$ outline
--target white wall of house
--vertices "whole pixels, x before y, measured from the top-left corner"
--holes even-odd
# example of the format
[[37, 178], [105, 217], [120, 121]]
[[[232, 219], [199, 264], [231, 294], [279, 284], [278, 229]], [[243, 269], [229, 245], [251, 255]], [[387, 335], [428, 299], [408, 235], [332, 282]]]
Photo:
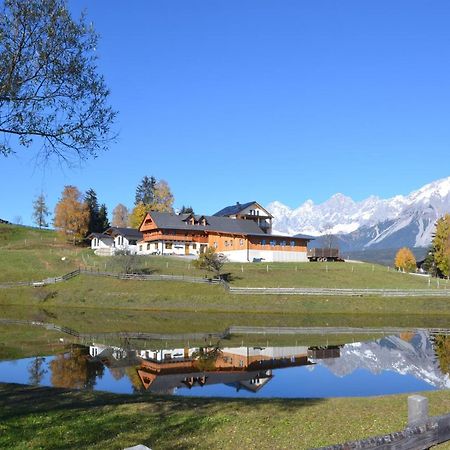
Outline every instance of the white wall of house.
[[100, 238], [98, 237], [94, 237], [91, 241], [91, 248], [95, 250], [97, 249], [104, 248], [110, 248], [113, 244], [114, 240], [110, 237], [104, 237]]
[[126, 237], [121, 235], [117, 235], [114, 239], [114, 251], [121, 250], [129, 251], [130, 253], [135, 254], [136, 254], [138, 250], [138, 246], [139, 245], [132, 243], [136, 241], [133, 240], [130, 244], [130, 240]]
[[306, 252], [286, 251], [257, 250], [249, 250], [247, 255], [247, 250], [236, 250], [234, 251], [225, 251], [221, 252], [227, 257], [230, 262], [251, 262], [255, 259], [262, 259], [262, 262], [306, 262], [308, 261]]
[[189, 256], [196, 256], [199, 254], [200, 244], [187, 241], [186, 242], [182, 241], [177, 242], [160, 240], [148, 243], [143, 241], [139, 242], [137, 248], [137, 253], [141, 255], [169, 255], [186, 256], [185, 245], [189, 245]]

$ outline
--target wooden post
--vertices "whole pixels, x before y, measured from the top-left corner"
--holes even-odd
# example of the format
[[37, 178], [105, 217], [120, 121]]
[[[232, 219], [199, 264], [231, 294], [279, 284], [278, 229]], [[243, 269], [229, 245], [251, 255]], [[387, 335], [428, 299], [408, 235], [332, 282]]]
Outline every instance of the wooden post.
[[266, 265], [266, 272], [269, 272], [269, 267], [270, 266]]
[[412, 395], [408, 397], [408, 425], [412, 426], [425, 423], [428, 419], [428, 400], [426, 397], [419, 395]]
[[241, 265], [241, 272], [244, 272], [243, 265]]

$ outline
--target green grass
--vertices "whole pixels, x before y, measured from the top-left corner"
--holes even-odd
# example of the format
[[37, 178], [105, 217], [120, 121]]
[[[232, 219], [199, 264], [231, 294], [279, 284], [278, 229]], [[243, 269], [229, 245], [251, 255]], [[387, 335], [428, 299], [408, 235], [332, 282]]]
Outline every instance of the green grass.
[[[407, 396], [401, 395], [370, 398], [291, 400], [286, 399], [240, 400], [187, 398], [173, 397], [169, 398], [147, 395], [129, 396], [90, 392], [79, 392], [60, 389], [36, 388], [2, 383], [0, 387], [0, 447], [11, 449], [76, 449], [80, 448], [99, 449], [120, 449], [141, 443], [155, 449], [208, 449], [212, 448], [233, 449], [240, 448], [253, 449], [304, 449], [333, 444], [396, 431], [405, 427], [407, 422]], [[450, 392], [426, 392], [430, 402], [430, 415], [444, 414], [450, 410]]]
[[[437, 288], [437, 281], [433, 280], [429, 287], [428, 278], [395, 272], [392, 268], [364, 263], [251, 263], [247, 264], [227, 263], [223, 271], [230, 274], [231, 284], [237, 286], [284, 287], [374, 288], [397, 289], [412, 289]], [[54, 231], [0, 224], [0, 281], [36, 281], [50, 276], [61, 275], [82, 266], [93, 269], [118, 273], [124, 270], [118, 257], [97, 257], [89, 247], [75, 247]], [[193, 261], [179, 257], [143, 256], [136, 258], [135, 269], [160, 274], [185, 275], [203, 277], [205, 272], [194, 268]], [[448, 281], [441, 280], [439, 287], [443, 289], [450, 289]]]

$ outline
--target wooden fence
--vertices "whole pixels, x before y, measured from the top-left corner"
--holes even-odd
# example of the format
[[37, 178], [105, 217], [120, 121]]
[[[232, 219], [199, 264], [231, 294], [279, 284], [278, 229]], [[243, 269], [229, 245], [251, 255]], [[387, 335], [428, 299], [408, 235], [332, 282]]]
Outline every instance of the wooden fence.
[[0, 283], [0, 288], [4, 288], [26, 286], [38, 287], [66, 281], [81, 274], [93, 276], [107, 277], [124, 280], [147, 281], [173, 281], [193, 283], [214, 284], [221, 284], [228, 293], [239, 295], [286, 295], [309, 296], [352, 296], [361, 297], [365, 296], [392, 297], [450, 297], [450, 289], [418, 289], [414, 290], [388, 289], [356, 289], [334, 288], [321, 288], [281, 287], [272, 288], [260, 287], [235, 287], [231, 286], [224, 280], [216, 278], [205, 278], [180, 275], [150, 274], [130, 274], [106, 272], [97, 270], [78, 269], [62, 276], [56, 277], [51, 277], [40, 281], [20, 282], [10, 282]]
[[8, 282], [0, 283], [0, 288], [6, 288], [27, 286], [40, 287], [66, 281], [81, 274], [94, 276], [114, 278], [124, 280], [149, 281], [176, 281], [192, 283], [221, 284], [223, 280], [212, 278], [190, 277], [192, 276], [179, 275], [129, 274], [106, 272], [82, 269], [77, 269], [62, 276], [56, 277], [51, 277], [38, 281]]
[[427, 398], [419, 395], [413, 395], [408, 397], [408, 426], [403, 430], [388, 434], [351, 442], [323, 447], [319, 450], [351, 450], [355, 449], [374, 450], [423, 450], [428, 449], [433, 446], [441, 444], [450, 440], [450, 414], [434, 417], [428, 417], [428, 402]]
[[450, 290], [446, 289], [439, 290], [433, 289], [418, 289], [414, 290], [388, 289], [356, 289], [334, 288], [299, 288], [279, 287], [275, 288], [255, 287], [231, 287], [230, 285], [229, 290], [230, 294], [247, 295], [288, 295], [311, 296], [352, 296], [361, 297], [365, 296], [398, 297], [450, 297]]

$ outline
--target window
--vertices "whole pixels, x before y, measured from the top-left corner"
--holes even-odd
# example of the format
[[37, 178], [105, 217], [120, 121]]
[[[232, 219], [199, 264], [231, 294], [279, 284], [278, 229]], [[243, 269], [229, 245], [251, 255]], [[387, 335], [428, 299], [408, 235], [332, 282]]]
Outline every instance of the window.
[[286, 246], [286, 241], [281, 241], [280, 244], [282, 246]]
[[166, 242], [165, 245], [165, 249], [172, 249], [172, 243], [168, 242]]
[[272, 247], [277, 245], [277, 241], [275, 240], [271, 240], [270, 242], [270, 246], [272, 246]]
[[239, 242], [241, 247], [242, 246], [244, 245], [244, 240], [242, 239], [241, 238]]
[[261, 241], [261, 245], [264, 246], [266, 245], [266, 240], [264, 239], [262, 240]]
[[192, 249], [195, 250], [197, 249], [197, 244], [195, 243], [192, 244]]
[[217, 242], [214, 242], [213, 244], [214, 248], [217, 248], [218, 246]]
[[142, 245], [139, 245], [139, 251], [142, 251]]
[[150, 250], [150, 243], [147, 243], [147, 250]]
[[137, 240], [130, 240], [129, 243], [129, 245], [136, 245], [137, 244]]
[[155, 250], [158, 250], [159, 246], [159, 244], [157, 243], [154, 244]]
[[291, 247], [295, 247], [295, 241], [291, 240], [293, 241], [290, 241], [290, 245]]

